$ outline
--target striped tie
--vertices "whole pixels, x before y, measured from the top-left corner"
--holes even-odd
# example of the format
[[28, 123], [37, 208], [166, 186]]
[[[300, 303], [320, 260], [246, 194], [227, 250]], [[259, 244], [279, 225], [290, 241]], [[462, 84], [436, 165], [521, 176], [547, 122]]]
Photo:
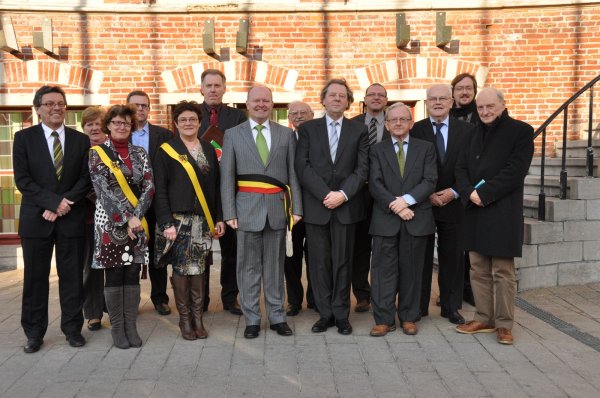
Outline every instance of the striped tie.
[[54, 139], [53, 148], [54, 163], [56, 170], [56, 175], [59, 181], [62, 175], [63, 165], [63, 152], [61, 143], [57, 132], [53, 130], [52, 135]]
[[332, 161], [335, 161], [336, 151], [337, 153], [338, 139], [339, 141], [337, 129], [340, 123], [336, 122], [331, 122], [330, 125], [331, 126], [329, 136], [330, 153]]
[[368, 138], [369, 144], [370, 146], [376, 143], [377, 139], [377, 120], [374, 118], [372, 118], [368, 128]]

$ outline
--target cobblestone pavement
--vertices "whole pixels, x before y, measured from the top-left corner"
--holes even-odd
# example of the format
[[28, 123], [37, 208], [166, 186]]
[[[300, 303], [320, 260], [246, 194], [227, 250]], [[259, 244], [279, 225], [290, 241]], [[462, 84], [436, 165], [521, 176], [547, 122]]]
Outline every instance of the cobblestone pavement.
[[[296, 317], [287, 318], [295, 333], [293, 337], [282, 337], [269, 330], [265, 320], [259, 338], [252, 340], [243, 339], [244, 319], [222, 311], [219, 299], [219, 272], [212, 272], [210, 310], [205, 316], [205, 323], [210, 334], [207, 340], [185, 341], [179, 335], [177, 313], [162, 317], [156, 313], [149, 299], [149, 280], [142, 281], [142, 301], [138, 323], [145, 344], [140, 348], [123, 350], [113, 347], [107, 317], [103, 321], [103, 328], [98, 332], [82, 331], [88, 342], [85, 347], [77, 349], [69, 346], [60, 331], [57, 277], [54, 268], [51, 275], [49, 327], [41, 350], [34, 354], [25, 354], [22, 349], [25, 339], [20, 324], [22, 268], [0, 271], [0, 397], [265, 397], [459, 397], [600, 397], [600, 353], [592, 345], [583, 343], [530, 313], [516, 308], [515, 345], [504, 346], [497, 343], [494, 334], [462, 335], [454, 332], [454, 326], [439, 316], [439, 308], [431, 304], [430, 315], [418, 323], [419, 334], [409, 337], [398, 330], [382, 338], [369, 337], [373, 322], [372, 313], [351, 313], [353, 335], [341, 336], [334, 327], [321, 334], [311, 334], [310, 327], [319, 318], [314, 311], [305, 309]], [[600, 283], [586, 285], [535, 290], [521, 294], [520, 298], [590, 336], [593, 342], [600, 337]], [[467, 305], [462, 312], [468, 320], [472, 316], [473, 308]]]

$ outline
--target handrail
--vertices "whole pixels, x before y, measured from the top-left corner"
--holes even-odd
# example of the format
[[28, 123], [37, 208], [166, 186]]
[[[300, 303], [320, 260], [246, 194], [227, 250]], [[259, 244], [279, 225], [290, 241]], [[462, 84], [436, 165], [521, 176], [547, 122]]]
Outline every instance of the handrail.
[[594, 92], [593, 87], [600, 79], [600, 75], [598, 75], [574, 94], [557, 109], [534, 133], [534, 140], [542, 133], [542, 153], [540, 165], [540, 192], [538, 196], [538, 219], [543, 222], [546, 216], [545, 211], [546, 197], [544, 189], [545, 187], [545, 180], [546, 128], [563, 112], [563, 127], [561, 163], [560, 180], [560, 190], [559, 199], [564, 200], [567, 196], [567, 180], [566, 159], [568, 120], [568, 106], [588, 90], [590, 91], [588, 125], [588, 146], [586, 152], [586, 157], [587, 173], [588, 177], [593, 177], [594, 163], [594, 153], [592, 137], [593, 101]]

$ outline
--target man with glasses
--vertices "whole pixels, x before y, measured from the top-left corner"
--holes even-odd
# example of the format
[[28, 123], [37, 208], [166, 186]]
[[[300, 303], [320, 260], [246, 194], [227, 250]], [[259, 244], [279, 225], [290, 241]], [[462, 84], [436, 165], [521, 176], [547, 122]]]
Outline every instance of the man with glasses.
[[59, 279], [59, 294], [61, 310], [61, 329], [71, 347], [82, 347], [86, 342], [81, 333], [84, 320], [82, 312], [83, 298], [83, 257], [86, 207], [85, 198], [91, 187], [88, 165], [89, 140], [87, 136], [65, 126], [66, 95], [59, 86], [43, 86], [36, 91], [33, 103], [41, 123], [15, 133], [13, 148], [13, 164], [15, 183], [22, 195], [19, 230], [23, 252], [24, 270], [21, 323], [28, 341], [24, 347], [25, 353], [34, 353], [41, 348], [48, 324], [49, 276], [53, 251], [56, 250], [56, 266]]
[[[304, 222], [300, 221], [298, 224], [294, 225], [292, 232], [293, 256], [285, 258], [285, 275], [288, 301], [287, 316], [294, 316], [298, 315], [302, 307], [302, 303], [304, 298], [304, 289], [302, 283], [302, 266], [303, 256], [306, 249], [305, 239], [306, 233]], [[297, 143], [298, 136], [298, 127], [304, 122], [313, 119], [314, 113], [311, 108], [307, 103], [300, 101], [294, 101], [288, 105], [288, 121], [292, 124], [294, 131], [294, 136]], [[314, 299], [310, 279], [310, 275], [307, 264], [307, 280], [308, 280], [306, 292], [307, 308], [315, 308]], [[304, 256], [305, 257], [308, 265], [308, 257]]]
[[353, 94], [345, 79], [332, 79], [327, 82], [320, 95], [321, 102], [325, 108], [325, 117], [308, 121], [300, 125], [295, 167], [302, 188], [311, 282], [320, 319], [312, 326], [312, 333], [324, 332], [330, 327], [336, 325], [339, 333], [347, 335], [352, 333], [352, 327], [349, 321], [351, 272], [353, 260], [353, 249], [357, 223], [366, 218], [362, 189], [368, 176], [368, 139], [366, 126], [343, 117], [353, 100]]
[[[459, 199], [456, 185], [455, 168], [460, 151], [467, 147], [474, 126], [449, 116], [452, 100], [452, 93], [449, 85], [441, 84], [434, 84], [427, 89], [426, 105], [429, 117], [415, 123], [410, 132], [411, 137], [427, 140], [436, 146], [438, 179], [435, 192], [431, 194], [429, 200], [433, 208], [437, 234], [438, 281], [440, 296], [441, 316], [448, 319], [452, 324], [462, 324], [466, 321], [458, 311], [461, 307], [463, 295], [464, 255], [460, 247], [459, 234], [464, 211]], [[430, 234], [428, 241], [423, 272], [420, 311], [422, 316], [428, 316], [434, 258], [435, 234]]]
[[[396, 329], [394, 316], [397, 312], [403, 332], [409, 335], [417, 334], [416, 322], [420, 319], [421, 278], [428, 236], [435, 232], [435, 224], [429, 198], [436, 186], [437, 174], [436, 155], [434, 145], [429, 142], [409, 136], [409, 132], [413, 125], [411, 109], [401, 103], [396, 103], [389, 107], [386, 114], [386, 127], [391, 135], [391, 140], [386, 140], [373, 146], [370, 152], [369, 190], [374, 200], [372, 219], [369, 232], [373, 237], [373, 262], [371, 271], [373, 312], [376, 325], [371, 329], [370, 336], [381, 337]], [[397, 294], [398, 298], [397, 308], [395, 302]]]
[[[156, 154], [161, 145], [173, 137], [173, 132], [162, 127], [150, 124], [148, 120], [150, 109], [150, 102], [148, 94], [143, 91], [136, 90], [129, 93], [127, 97], [127, 103], [136, 109], [136, 117], [138, 121], [138, 129], [131, 134], [130, 139], [133, 145], [139, 146], [145, 149], [149, 156], [151, 165], [153, 165]], [[161, 315], [169, 315], [171, 311], [168, 305], [169, 298], [166, 292], [167, 286], [167, 267], [155, 268], [155, 254], [154, 250], [155, 238], [155, 228], [156, 220], [153, 207], [152, 205], [145, 215], [149, 228], [149, 240], [148, 244], [150, 260], [149, 265], [149, 271], [151, 286], [151, 299], [157, 312]]]
[[[367, 218], [358, 224], [356, 230], [354, 257], [354, 262], [352, 270], [352, 290], [357, 302], [355, 308], [355, 312], [367, 312], [370, 308], [371, 288], [369, 284], [369, 273], [371, 262], [371, 237], [368, 233], [371, 217], [372, 207], [373, 201], [368, 191], [368, 185], [363, 188], [364, 201], [367, 208]], [[385, 112], [385, 107], [387, 104], [387, 93], [385, 88], [379, 83], [374, 83], [367, 88], [364, 101], [366, 109], [365, 113], [357, 116], [352, 119], [366, 125], [368, 130], [368, 138], [370, 147], [383, 140], [390, 139], [390, 135], [384, 124]]]

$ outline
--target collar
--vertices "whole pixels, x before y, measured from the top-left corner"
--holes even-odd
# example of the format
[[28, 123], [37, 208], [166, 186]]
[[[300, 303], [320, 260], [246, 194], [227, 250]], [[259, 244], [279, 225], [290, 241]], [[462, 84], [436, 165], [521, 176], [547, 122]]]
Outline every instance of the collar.
[[144, 127], [133, 132], [131, 133], [134, 134], [144, 136], [144, 135], [149, 134], [149, 122], [146, 122], [144, 126]]
[[64, 124], [61, 125], [58, 129], [54, 130], [42, 123], [41, 122], [41, 126], [45, 135], [46, 139], [50, 138], [53, 131], [56, 131], [60, 137], [64, 136], [65, 128]]
[[[403, 143], [409, 144], [410, 135], [408, 135], [404, 138]], [[394, 146], [399, 140], [393, 136], [391, 136], [391, 139]]]
[[[254, 130], [255, 126], [257, 126], [259, 123], [258, 123], [251, 118], [249, 118], [250, 127], [251, 131]], [[269, 120], [268, 120], [263, 123], [260, 123], [261, 124], [269, 131], [270, 131], [270, 127]]]
[[[449, 115], [442, 121], [442, 125], [443, 123], [447, 128], [449, 125]], [[435, 123], [439, 123], [436, 121], [431, 117], [429, 118], [431, 123], [431, 124]]]
[[208, 113], [210, 114], [211, 109], [216, 109], [217, 111], [217, 113], [219, 113], [221, 109], [223, 104], [220, 104], [215, 106], [211, 106], [204, 102], [204, 106]]
[[384, 123], [385, 116], [384, 112], [380, 112], [377, 116], [374, 116], [367, 112], [365, 115], [365, 124], [369, 125], [372, 119], [376, 119], [379, 125]]
[[341, 129], [342, 123], [344, 116], [343, 116], [336, 120], [332, 119], [326, 112], [325, 116], [326, 122], [327, 127], [329, 127], [331, 123], [331, 122], [335, 122], [339, 123]]

